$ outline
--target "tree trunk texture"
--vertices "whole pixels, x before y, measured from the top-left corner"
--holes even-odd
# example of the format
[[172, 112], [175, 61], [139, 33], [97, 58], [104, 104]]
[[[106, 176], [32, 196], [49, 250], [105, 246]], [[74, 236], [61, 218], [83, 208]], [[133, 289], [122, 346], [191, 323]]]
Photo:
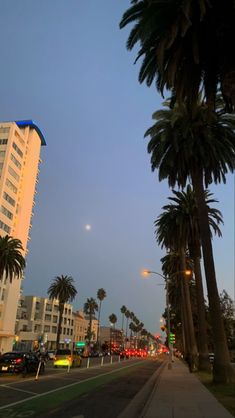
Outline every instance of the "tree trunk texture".
[[219, 295], [217, 286], [211, 238], [208, 216], [207, 206], [206, 204], [203, 183], [203, 172], [200, 170], [195, 170], [192, 174], [192, 181], [198, 208], [200, 230], [202, 247], [205, 273], [207, 286], [209, 305], [214, 344], [214, 350], [215, 356], [213, 370], [213, 379], [215, 383], [220, 383], [224, 384], [233, 382], [235, 379], [235, 374], [230, 362], [230, 358], [226, 338], [222, 316], [221, 312]]

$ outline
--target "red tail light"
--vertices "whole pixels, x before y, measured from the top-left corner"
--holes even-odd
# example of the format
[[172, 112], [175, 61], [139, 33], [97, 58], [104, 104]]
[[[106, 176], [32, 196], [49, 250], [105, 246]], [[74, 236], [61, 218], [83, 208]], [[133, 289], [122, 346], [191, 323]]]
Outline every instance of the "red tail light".
[[16, 364], [20, 364], [23, 360], [22, 358], [17, 358], [15, 361]]

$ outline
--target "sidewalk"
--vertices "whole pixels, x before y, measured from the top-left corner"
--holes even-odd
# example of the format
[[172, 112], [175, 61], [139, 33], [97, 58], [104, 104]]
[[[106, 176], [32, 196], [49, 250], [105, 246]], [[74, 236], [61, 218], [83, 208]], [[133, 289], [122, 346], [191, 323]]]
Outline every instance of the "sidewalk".
[[156, 377], [156, 381], [148, 400], [139, 418], [231, 418], [233, 417], [216, 399], [203, 385], [193, 373], [190, 373], [187, 367], [182, 361], [176, 359], [172, 364], [172, 369], [168, 370], [167, 363], [160, 375]]

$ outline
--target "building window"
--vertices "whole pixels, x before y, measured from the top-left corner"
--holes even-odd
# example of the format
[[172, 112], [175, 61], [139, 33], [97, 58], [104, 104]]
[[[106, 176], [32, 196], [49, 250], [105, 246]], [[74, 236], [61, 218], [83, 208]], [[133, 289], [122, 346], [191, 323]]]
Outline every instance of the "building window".
[[0, 139], [0, 145], [6, 145], [8, 141], [7, 139]]
[[16, 144], [17, 143], [13, 142], [13, 147], [14, 149], [21, 158], [23, 157], [23, 153], [20, 149]]
[[50, 326], [46, 325], [44, 327], [44, 332], [50, 332]]
[[51, 321], [51, 315], [46, 314], [45, 317], [45, 321]]
[[38, 324], [37, 323], [34, 327], [34, 332], [40, 332], [41, 330], [41, 326]]
[[15, 200], [5, 192], [3, 194], [4, 199], [10, 204], [13, 206], [15, 206]]
[[46, 311], [52, 312], [52, 305], [47, 303], [46, 306]]
[[9, 234], [10, 234], [11, 230], [11, 228], [3, 222], [0, 220], [0, 228]]
[[40, 308], [40, 302], [38, 301], [36, 301], [36, 309], [39, 310]]
[[18, 191], [16, 186], [8, 179], [6, 179], [6, 183], [7, 187], [11, 190], [16, 194], [17, 192]]
[[0, 133], [8, 133], [10, 129], [9, 127], [0, 127]]
[[53, 323], [57, 323], [57, 316], [53, 315]]
[[1, 301], [4, 301], [5, 295], [5, 291], [7, 290], [3, 288], [2, 290]]
[[3, 206], [1, 206], [1, 212], [10, 219], [12, 219], [13, 218], [13, 214], [7, 209]]
[[12, 153], [10, 157], [13, 162], [17, 167], [17, 168], [21, 169], [21, 163], [17, 160], [13, 154]]
[[57, 333], [57, 327], [53, 326], [52, 327], [52, 333]]
[[5, 156], [5, 151], [0, 151], [0, 158], [4, 158]]
[[12, 176], [13, 177], [18, 181], [19, 181], [20, 177], [10, 165], [8, 168], [8, 171]]

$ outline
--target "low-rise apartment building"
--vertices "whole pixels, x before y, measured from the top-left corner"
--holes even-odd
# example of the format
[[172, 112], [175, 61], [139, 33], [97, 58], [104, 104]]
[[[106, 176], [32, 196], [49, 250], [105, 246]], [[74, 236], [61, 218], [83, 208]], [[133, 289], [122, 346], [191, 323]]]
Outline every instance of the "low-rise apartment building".
[[[48, 349], [56, 349], [56, 343], [57, 329], [59, 317], [59, 304], [58, 300], [50, 300], [49, 298], [33, 296], [24, 296], [22, 295], [20, 299], [17, 315], [15, 332], [16, 336], [15, 341], [15, 345], [22, 349], [36, 349], [36, 348], [44, 345]], [[73, 309], [72, 305], [67, 303], [65, 305], [62, 323], [62, 327], [60, 341], [61, 348], [71, 345], [73, 341], [73, 328], [74, 324], [73, 319]]]
[[[34, 296], [27, 296], [21, 295], [17, 312], [17, 316], [15, 330], [15, 340], [14, 349], [19, 349], [34, 350], [43, 347], [49, 350], [54, 350], [56, 346], [57, 329], [59, 320], [59, 304], [58, 300], [50, 300], [49, 298]], [[68, 346], [72, 348], [78, 342], [85, 342], [88, 328], [89, 326], [89, 320], [83, 311], [79, 311], [73, 312], [73, 307], [70, 303], [65, 304], [62, 323], [62, 327], [60, 339], [60, 347], [63, 348]], [[93, 318], [92, 323], [92, 337], [91, 344], [95, 343], [97, 339], [98, 322], [96, 318]]]

